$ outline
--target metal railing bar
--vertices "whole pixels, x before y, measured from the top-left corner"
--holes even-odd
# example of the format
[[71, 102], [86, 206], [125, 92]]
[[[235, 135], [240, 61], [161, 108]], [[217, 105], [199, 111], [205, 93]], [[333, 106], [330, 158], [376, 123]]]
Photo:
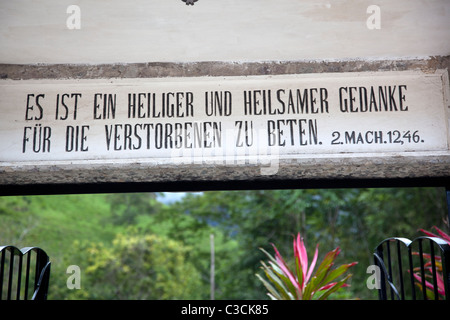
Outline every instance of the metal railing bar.
[[[31, 296], [32, 300], [43, 299], [47, 299], [49, 277], [51, 264], [48, 255], [41, 249], [37, 247], [27, 247], [20, 249], [13, 246], [0, 246], [0, 300], [7, 299], [7, 300], [16, 299], [30, 300], [29, 290], [32, 285], [29, 280], [35, 279], [33, 294]], [[35, 275], [30, 274], [35, 269]], [[26, 263], [24, 260], [26, 255]]]
[[36, 252], [36, 261], [35, 272], [34, 291], [36, 291], [38, 287], [38, 283], [40, 274], [42, 269], [41, 266], [41, 254], [38, 252]]
[[0, 270], [0, 299], [1, 301], [3, 296], [3, 292], [4, 274], [4, 268], [5, 256], [6, 252], [7, 251], [3, 250], [1, 252]]
[[10, 261], [8, 283], [7, 300], [11, 300], [12, 288], [13, 274], [14, 260], [13, 249], [10, 249]]
[[432, 275], [434, 291], [435, 300], [439, 300], [438, 289], [437, 276], [436, 271], [435, 254], [434, 250], [434, 246], [431, 240], [429, 240], [430, 247], [430, 251], [432, 268]]
[[419, 256], [420, 266], [421, 276], [422, 288], [423, 300], [427, 300], [426, 292], [425, 273], [424, 267], [423, 254], [422, 239], [419, 239], [418, 243], [419, 245]]
[[[390, 287], [391, 293], [392, 291], [399, 300], [400, 296], [397, 289], [392, 281], [392, 279], [389, 275], [383, 260], [376, 252], [374, 255], [376, 265], [380, 267], [382, 271], [381, 276], [381, 292], [382, 298], [379, 299], [383, 300], [387, 300], [387, 296], [386, 289], [385, 281], [387, 281]], [[391, 300], [395, 300], [393, 295]]]
[[[380, 275], [380, 283], [381, 287], [379, 291], [378, 289], [379, 300], [387, 300], [386, 293], [385, 277], [385, 273], [383, 269], [383, 271]], [[383, 257], [383, 250], [381, 244], [378, 248], [377, 246], [376, 252], [374, 254], [374, 263], [381, 268], [384, 268]]]
[[411, 286], [412, 292], [412, 299], [415, 300], [416, 300], [415, 282], [414, 278], [413, 263], [412, 251], [410, 246], [408, 246], [408, 253], [409, 267], [410, 273], [409, 271], [410, 277]]
[[403, 271], [402, 265], [401, 250], [400, 246], [400, 242], [397, 240], [396, 239], [397, 248], [397, 252], [398, 268], [400, 283], [400, 287], [402, 300], [406, 299], [405, 298], [405, 291], [403, 277], [402, 269]]
[[27, 255], [26, 273], [25, 285], [25, 289], [24, 300], [28, 300], [28, 296], [29, 280], [30, 265], [31, 259], [31, 252], [28, 252]]
[[[38, 281], [36, 285], [36, 289], [33, 295], [33, 300], [35, 300], [38, 296], [39, 298], [40, 299], [46, 299], [47, 295], [48, 283], [48, 278], [51, 264], [48, 260], [41, 270]], [[45, 292], [41, 292], [43, 287], [44, 287]]]
[[18, 255], [19, 261], [18, 276], [17, 280], [16, 297], [17, 300], [20, 300], [21, 281], [22, 275], [22, 263], [23, 255]]
[[[434, 292], [434, 299], [441, 299], [441, 290], [438, 285], [440, 282], [440, 274], [437, 268], [438, 263], [435, 259], [440, 259], [442, 263], [442, 267], [445, 295], [445, 299], [450, 300], [450, 272], [450, 244], [441, 238], [425, 236], [416, 238], [412, 241], [405, 238], [392, 237], [381, 241], [375, 250], [374, 255], [375, 264], [381, 268], [381, 285], [379, 290], [379, 296], [380, 300], [387, 300], [387, 282], [390, 288], [392, 300], [395, 296], [399, 299], [406, 299], [406, 296], [410, 294], [409, 288], [406, 287], [406, 279], [402, 269], [407, 265], [409, 266], [408, 272], [409, 274], [412, 299], [417, 300], [416, 287], [421, 287], [422, 294], [424, 301], [431, 298], [430, 292]], [[405, 245], [407, 249], [408, 261], [404, 267], [404, 253], [401, 247], [401, 243]], [[390, 256], [396, 249], [391, 249], [390, 242], [396, 241], [397, 255]], [[416, 253], [412, 245], [413, 242], [418, 244], [417, 258], [413, 257]], [[384, 258], [383, 250], [386, 250], [387, 257]], [[393, 277], [394, 272], [398, 276], [395, 280]], [[394, 284], [394, 280], [398, 286], [398, 290]], [[430, 248], [426, 247], [429, 242]], [[386, 248], [383, 246], [386, 242]], [[439, 253], [435, 251], [438, 248]]]
[[446, 245], [448, 246], [445, 246], [443, 251], [441, 263], [442, 263], [443, 274], [443, 278], [445, 294], [445, 298], [450, 301], [450, 245]]
[[[388, 278], [390, 283], [392, 283], [392, 265], [391, 256], [390, 245], [390, 241], [386, 242], [387, 253], [388, 265]], [[392, 288], [390, 288], [391, 296], [391, 300], [394, 300], [394, 291], [392, 287], [393, 286], [389, 286]]]

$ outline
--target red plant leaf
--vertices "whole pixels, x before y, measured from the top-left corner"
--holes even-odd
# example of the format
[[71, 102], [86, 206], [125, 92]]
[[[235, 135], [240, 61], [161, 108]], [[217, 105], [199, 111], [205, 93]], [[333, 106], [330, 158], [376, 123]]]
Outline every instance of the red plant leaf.
[[311, 276], [317, 261], [318, 255], [318, 250], [319, 244], [316, 245], [315, 253], [307, 274], [305, 282], [308, 282]]
[[439, 238], [439, 236], [436, 236], [438, 235], [432, 233], [428, 231], [423, 229], [419, 229], [419, 231], [420, 231], [427, 235], [431, 237], [437, 237]]
[[434, 237], [440, 238], [444, 240], [450, 245], [450, 235], [447, 234], [436, 226], [433, 226], [433, 228], [440, 234], [438, 235], [437, 235], [433, 233], [423, 229], [420, 229], [418, 230], [424, 233], [429, 236]]
[[[302, 279], [305, 279], [306, 279], [306, 275], [308, 270], [308, 260], [306, 248], [304, 244], [303, 238], [301, 237], [300, 233], [298, 233], [296, 241], [294, 238], [294, 252], [298, 258], [300, 263], [302, 274]], [[305, 280], [302, 282], [304, 283], [306, 281]]]
[[437, 231], [443, 240], [444, 239], [450, 246], [450, 236], [440, 229], [438, 227], [434, 226], [433, 226]]
[[283, 258], [274, 244], [272, 244], [273, 247], [275, 251], [276, 256], [275, 258], [277, 262], [278, 265], [285, 275], [286, 276], [287, 276], [293, 285], [301, 292], [301, 288], [299, 284], [285, 262]]
[[[426, 279], [425, 282], [425, 286], [429, 289], [434, 291], [434, 285], [429, 282]], [[413, 273], [414, 278], [421, 284], [422, 284], [422, 277], [419, 275], [415, 273]], [[443, 288], [439, 288], [439, 280], [438, 282], [438, 293], [442, 295], [445, 295], [445, 290]], [[442, 283], [443, 285], [443, 282]]]

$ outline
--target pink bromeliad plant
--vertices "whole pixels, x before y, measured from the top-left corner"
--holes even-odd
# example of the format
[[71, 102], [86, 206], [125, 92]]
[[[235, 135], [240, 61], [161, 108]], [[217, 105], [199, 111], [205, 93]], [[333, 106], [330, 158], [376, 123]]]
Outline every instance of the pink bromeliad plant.
[[262, 282], [268, 291], [268, 296], [274, 300], [310, 300], [314, 299], [323, 300], [327, 299], [331, 294], [340, 288], [348, 286], [346, 282], [351, 277], [351, 273], [339, 281], [334, 281], [346, 272], [351, 267], [358, 263], [356, 262], [342, 265], [333, 269], [334, 262], [340, 252], [339, 247], [327, 253], [315, 272], [314, 271], [318, 257], [318, 244], [316, 247], [313, 258], [310, 265], [308, 267], [308, 258], [306, 248], [303, 240], [299, 232], [293, 243], [295, 266], [294, 272], [290, 269], [274, 244], [272, 244], [275, 252], [275, 258], [263, 249], [261, 249], [269, 259], [268, 264], [261, 260], [262, 268], [268, 280], [263, 279], [259, 274], [256, 275]]

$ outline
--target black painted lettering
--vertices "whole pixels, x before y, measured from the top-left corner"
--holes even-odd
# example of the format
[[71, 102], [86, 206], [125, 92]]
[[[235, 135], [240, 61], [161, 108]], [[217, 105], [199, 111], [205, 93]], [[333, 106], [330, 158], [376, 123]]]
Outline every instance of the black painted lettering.
[[316, 92], [317, 94], [317, 88], [311, 88], [310, 91], [310, 98], [311, 112], [312, 114], [316, 114], [318, 113], [318, 109], [315, 106], [317, 100], [314, 95]]
[[183, 131], [183, 127], [181, 123], [175, 123], [175, 127], [174, 134], [175, 140], [174, 147], [178, 149], [182, 147], [183, 139], [182, 135], [184, 130]]
[[175, 93], [171, 92], [170, 92], [166, 94], [166, 100], [167, 114], [166, 112], [167, 117], [171, 118], [174, 117], [175, 112], [174, 111], [174, 103], [172, 103], [173, 98], [175, 97]]
[[[43, 108], [41, 104], [40, 103], [40, 99], [41, 99], [45, 98], [45, 94], [39, 94], [35, 96], [34, 94], [28, 94], [27, 97], [27, 102], [25, 116], [25, 120], [41, 120], [43, 117]], [[37, 107], [37, 115], [33, 116], [29, 115], [29, 112], [33, 110], [34, 112], [34, 107]], [[34, 101], [30, 102], [30, 98], [34, 98]]]
[[238, 129], [237, 132], [237, 136], [235, 144], [236, 147], [243, 147], [243, 143], [240, 137], [241, 137], [242, 128], [243, 124], [243, 121], [235, 121], [235, 128], [237, 125]]
[[275, 130], [275, 121], [271, 120], [268, 120], [267, 124], [268, 138], [268, 145], [270, 146], [274, 146], [276, 141], [276, 137], [274, 132]]
[[253, 100], [254, 114], [256, 115], [260, 115], [262, 114], [262, 110], [261, 109], [259, 110], [257, 109], [259, 105], [259, 98], [261, 95], [261, 90], [254, 90], [253, 93]]
[[381, 86], [378, 87], [379, 103], [379, 111], [382, 111], [382, 103], [384, 107], [384, 111], [388, 111], [388, 103], [387, 90], [385, 85], [384, 88]]
[[93, 118], [96, 119], [101, 119], [101, 115], [99, 113], [100, 105], [97, 101], [97, 99], [101, 100], [102, 93], [96, 93], [94, 96], [94, 103]]
[[[70, 110], [73, 110], [73, 120], [76, 120], [77, 116], [78, 102], [78, 98], [82, 96], [82, 94], [80, 93], [74, 93], [70, 94], [64, 93], [66, 94], [57, 94], [56, 101], [55, 121], [56, 120], [67, 120], [69, 116], [70, 112]], [[73, 101], [69, 100], [73, 98]]]
[[320, 99], [321, 113], [329, 113], [328, 104], [327, 97], [328, 99], [328, 92], [326, 88], [320, 88]]
[[282, 141], [282, 139], [283, 133], [284, 135], [284, 130], [280, 129], [281, 125], [284, 125], [285, 121], [283, 120], [277, 120], [277, 124], [278, 132], [277, 130], [278, 142], [278, 146], [285, 146], [285, 140], [284, 136]]
[[120, 145], [119, 145], [121, 138], [121, 137], [120, 133], [118, 129], [122, 130], [122, 124], [118, 124], [114, 125], [114, 150], [118, 151], [122, 150], [122, 146]]
[[[193, 106], [194, 96], [192, 92], [186, 92], [186, 117], [189, 117], [194, 116], [194, 110]], [[231, 105], [231, 92], [230, 94], [230, 107]], [[230, 108], [230, 113], [231, 115], [231, 106]], [[225, 114], [228, 115], [230, 115], [229, 114]]]
[[112, 136], [112, 125], [105, 125], [106, 144], [108, 152], [110, 149], [110, 144]]
[[173, 142], [172, 137], [173, 129], [172, 124], [168, 123], [166, 123], [165, 126], [165, 131], [164, 144], [166, 149], [174, 147], [173, 146]]
[[293, 95], [292, 90], [289, 90], [289, 95], [287, 109], [287, 113], [291, 113], [294, 114], [298, 113], [298, 110], [295, 109], [295, 107]]
[[396, 86], [390, 86], [388, 87], [389, 97], [389, 103], [390, 111], [398, 111], [394, 95], [395, 94]]
[[133, 149], [136, 150], [140, 149], [142, 145], [142, 139], [139, 133], [138, 132], [138, 127], [140, 131], [141, 129], [142, 131], [142, 124], [136, 124], [134, 127], [134, 136], [137, 143], [137, 146], [134, 142], [133, 145]]
[[179, 117], [184, 117], [184, 114], [182, 102], [184, 98], [184, 93], [182, 92], [177, 92], [176, 95], [176, 116]]
[[[281, 110], [280, 112], [284, 113], [285, 108], [285, 104], [283, 100], [281, 98], [281, 93], [285, 94], [285, 90], [281, 89], [277, 90], [277, 99], [278, 101], [281, 105]], [[276, 114], [276, 111], [270, 112], [271, 111], [269, 108], [269, 114], [273, 115]]]
[[375, 91], [372, 85], [370, 91], [370, 101], [369, 110], [370, 112], [374, 111], [375, 112], [379, 111], [378, 109], [378, 105], [377, 103]]
[[133, 94], [129, 93], [128, 96], [128, 118], [135, 118], [136, 116], [136, 94]]
[[360, 87], [359, 90], [360, 111], [361, 112], [367, 112], [368, 110], [367, 90], [365, 87], [364, 87]]
[[247, 115], [252, 115], [252, 104], [251, 91], [244, 91], [244, 114]]
[[93, 117], [95, 120], [104, 119], [115, 119], [116, 105], [116, 94], [107, 94], [95, 93], [94, 96], [94, 102]]
[[[41, 124], [37, 124], [33, 127], [24, 127], [24, 132], [22, 149], [22, 153], [25, 153], [27, 150], [27, 144], [32, 141], [32, 146], [31, 150], [36, 153], [43, 152], [50, 152], [51, 146], [51, 140], [50, 142], [51, 134], [51, 128], [47, 126], [42, 126]], [[29, 136], [31, 133], [32, 137]]]
[[348, 104], [347, 99], [343, 97], [343, 92], [347, 93], [347, 88], [345, 87], [340, 87], [339, 90], [339, 94], [340, 108], [341, 112], [348, 112]]
[[27, 152], [26, 151], [26, 146], [29, 141], [29, 140], [28, 136], [27, 131], [32, 129], [32, 127], [24, 127], [23, 142], [22, 154], [23, 153]]
[[350, 112], [358, 112], [358, 109], [355, 105], [356, 98], [355, 97], [353, 91], [355, 91], [356, 93], [357, 88], [355, 87], [349, 87], [349, 100]]
[[131, 137], [132, 133], [132, 128], [131, 124], [124, 124], [124, 128], [123, 139], [124, 139], [123, 144], [123, 149], [126, 150], [131, 150], [132, 148], [132, 141]]
[[206, 115], [210, 116], [214, 115], [215, 116], [230, 116], [232, 111], [232, 99], [231, 92], [227, 91], [213, 91], [209, 92], [205, 92], [205, 111]]
[[383, 132], [381, 131], [374, 131], [374, 143], [381, 144], [384, 142], [383, 139]]
[[156, 149], [161, 149], [163, 146], [163, 126], [161, 123], [157, 123], [155, 126], [154, 130], [155, 144]]
[[299, 109], [299, 112], [303, 114], [308, 114], [309, 112], [308, 92], [306, 88], [303, 91], [303, 96], [299, 89], [297, 89], [297, 105]]
[[88, 146], [86, 145], [87, 139], [87, 132], [90, 128], [87, 124], [82, 126], [66, 126], [66, 140], [65, 151], [68, 152], [79, 151], [84, 152], [88, 151]]
[[[142, 93], [138, 93], [138, 108], [137, 117], [140, 118], [145, 118], [149, 113], [149, 99], [148, 94]], [[147, 101], [147, 114], [145, 113], [144, 102], [146, 99]]]
[[[60, 96], [58, 93], [57, 95], [56, 110], [55, 115], [55, 119], [58, 120], [66, 120], [68, 117], [69, 113], [69, 109], [65, 102], [65, 98], [69, 96], [68, 94], [62, 94], [60, 100]], [[60, 116], [59, 115], [59, 103], [61, 100], [61, 105], [63, 109], [64, 115]]]
[[405, 103], [405, 95], [403, 93], [403, 89], [406, 90], [407, 90], [407, 86], [405, 85], [400, 85], [399, 88], [399, 107], [401, 111], [408, 111], [408, 106], [404, 106], [403, 103], [404, 101]]

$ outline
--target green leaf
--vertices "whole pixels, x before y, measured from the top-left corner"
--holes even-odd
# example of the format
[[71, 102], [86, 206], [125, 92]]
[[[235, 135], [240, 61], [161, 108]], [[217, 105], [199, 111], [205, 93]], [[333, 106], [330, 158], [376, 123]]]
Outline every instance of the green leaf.
[[288, 291], [283, 283], [286, 280], [280, 279], [279, 274], [272, 270], [266, 265], [262, 262], [261, 262], [263, 265], [263, 269], [265, 273], [267, 278], [275, 285], [278, 291], [277, 292], [278, 296], [281, 295], [285, 298], [287, 299], [289, 298]]
[[269, 292], [268, 295], [275, 300], [283, 300], [283, 299], [279, 294], [275, 288], [268, 282], [262, 278], [259, 274], [255, 274], [258, 278], [263, 284]]
[[318, 290], [320, 284], [321, 284], [327, 275], [334, 263], [334, 261], [339, 253], [339, 248], [337, 248], [327, 253], [318, 268], [315, 274], [315, 278], [314, 285], [318, 287], [317, 288]]
[[345, 273], [348, 269], [356, 264], [357, 263], [351, 263], [349, 264], [345, 264], [338, 267], [330, 272], [323, 281], [324, 284], [327, 284], [333, 281], [340, 276]]
[[345, 278], [338, 282], [332, 287], [328, 289], [323, 293], [319, 296], [318, 300], [324, 300], [328, 298], [328, 296], [334, 292], [335, 292], [345, 284], [348, 279], [353, 275], [351, 274], [350, 274], [345, 277]]
[[277, 262], [275, 258], [269, 253], [264, 249], [262, 248], [259, 249], [272, 261], [276, 264], [277, 264]]
[[278, 261], [271, 255], [266, 251], [264, 249], [260, 248], [260, 250], [266, 254], [269, 258], [270, 259], [269, 263], [271, 266], [274, 273], [276, 273], [277, 277], [280, 278], [287, 288], [286, 292], [290, 292], [290, 294], [298, 300], [301, 295], [297, 289], [298, 283], [293, 283], [294, 279], [291, 280], [280, 267]]
[[[298, 283], [301, 285], [303, 282], [303, 274], [301, 264], [298, 257], [295, 258], [296, 270]], [[302, 290], [304, 289], [302, 288], [301, 288]]]
[[273, 270], [274, 272], [282, 281], [287, 287], [286, 293], [290, 293], [295, 299], [299, 299], [299, 295], [300, 296], [296, 287], [287, 276], [284, 275], [284, 273], [278, 272], [275, 270]]
[[303, 293], [303, 299], [306, 300], [311, 300], [311, 298], [317, 286], [315, 282], [316, 282], [317, 278], [313, 276], [309, 282], [306, 286]]

